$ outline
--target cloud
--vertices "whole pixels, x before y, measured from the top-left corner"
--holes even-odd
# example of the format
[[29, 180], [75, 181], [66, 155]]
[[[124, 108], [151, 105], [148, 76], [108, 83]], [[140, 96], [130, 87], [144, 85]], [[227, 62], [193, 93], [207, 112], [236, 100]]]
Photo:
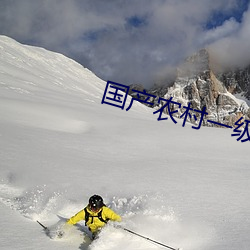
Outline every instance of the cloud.
[[[239, 1], [235, 0], [199, 0], [154, 0], [132, 0], [128, 1], [118, 0], [74, 0], [70, 1], [64, 0], [53, 0], [35, 1], [29, 0], [15, 1], [1, 0], [0, 5], [0, 33], [10, 36], [21, 42], [42, 46], [48, 49], [60, 52], [78, 61], [105, 80], [111, 80], [126, 84], [135, 83], [142, 83], [147, 86], [159, 81], [165, 81], [171, 69], [187, 56], [199, 49], [211, 45], [217, 54], [225, 45], [230, 48], [238, 43], [243, 44], [245, 38], [249, 40], [248, 21], [248, 15], [246, 11], [242, 23], [233, 17], [234, 11], [239, 9]], [[227, 17], [223, 23], [217, 24], [216, 19], [213, 29], [208, 29], [206, 25], [212, 21], [215, 12]], [[247, 42], [242, 48], [247, 48]], [[235, 38], [233, 34], [238, 34]]]
[[[250, 58], [249, 54], [250, 48], [250, 9], [243, 14], [242, 22], [237, 24], [239, 26], [235, 29], [233, 29], [233, 32], [229, 33], [225, 36], [220, 39], [215, 40], [214, 42], [210, 44], [210, 50], [213, 54], [214, 60], [216, 60], [219, 65], [223, 65], [225, 67], [244, 67], [250, 64]], [[224, 24], [220, 29], [227, 29], [226, 26], [228, 24]]]
[[238, 31], [240, 27], [240, 25], [233, 17], [228, 20], [225, 20], [223, 24], [222, 25], [212, 29], [204, 31], [204, 34], [201, 36], [200, 41], [201, 44], [210, 44], [214, 42], [218, 41], [226, 37], [230, 36]]

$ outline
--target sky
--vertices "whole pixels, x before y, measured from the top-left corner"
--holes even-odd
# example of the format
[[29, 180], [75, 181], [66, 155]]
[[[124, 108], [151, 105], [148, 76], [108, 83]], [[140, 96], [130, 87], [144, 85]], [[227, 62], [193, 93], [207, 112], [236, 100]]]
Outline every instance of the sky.
[[224, 65], [243, 66], [250, 63], [250, 15], [249, 0], [139, 0], [74, 0], [70, 1], [64, 0], [46, 0], [42, 1], [22, 0], [0, 0], [0, 34], [9, 36], [22, 43], [39, 46], [61, 53], [77, 61], [92, 71], [103, 80], [110, 80], [125, 84], [140, 83], [149, 88], [154, 83], [166, 82], [174, 68], [184, 59], [202, 48], [211, 48], [212, 55], [216, 57], [216, 61]]

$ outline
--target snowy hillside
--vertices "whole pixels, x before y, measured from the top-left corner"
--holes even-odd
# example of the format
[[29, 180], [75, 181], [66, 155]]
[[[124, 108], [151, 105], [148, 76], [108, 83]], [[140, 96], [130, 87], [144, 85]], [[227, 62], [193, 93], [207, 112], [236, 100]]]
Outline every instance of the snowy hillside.
[[[0, 153], [1, 157], [0, 170], [0, 200], [1, 224], [0, 249], [27, 249], [138, 250], [164, 249], [162, 247], [110, 225], [105, 228], [98, 239], [92, 244], [84, 234], [84, 225], [72, 227], [62, 239], [50, 239], [36, 222], [37, 219], [52, 228], [59, 220], [58, 215], [65, 218], [72, 216], [87, 204], [89, 196], [96, 193], [102, 195], [106, 204], [123, 217], [123, 226], [138, 233], [175, 248], [180, 247], [186, 250], [248, 250], [250, 246], [250, 204], [249, 197], [250, 193], [249, 142], [241, 143], [231, 136], [232, 130], [203, 127], [199, 130], [192, 129], [192, 125], [188, 124], [183, 128], [180, 119], [176, 125], [170, 119], [158, 121], [152, 110], [135, 102], [129, 112], [101, 102], [106, 84], [91, 72], [75, 62], [61, 55], [39, 48], [22, 45], [7, 37], [0, 36]], [[129, 98], [125, 107], [129, 106]]]

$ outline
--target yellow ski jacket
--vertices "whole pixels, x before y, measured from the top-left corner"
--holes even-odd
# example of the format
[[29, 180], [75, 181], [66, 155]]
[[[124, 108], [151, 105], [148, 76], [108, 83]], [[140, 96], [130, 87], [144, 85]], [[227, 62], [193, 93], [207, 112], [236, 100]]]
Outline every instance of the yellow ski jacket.
[[[91, 211], [88, 207], [85, 208], [89, 214], [89, 216], [88, 221], [85, 221], [86, 224], [92, 233], [95, 233], [107, 223], [103, 222], [109, 220], [121, 222], [121, 217], [112, 210], [109, 208], [105, 206], [103, 206], [99, 211], [95, 212]], [[85, 220], [85, 210], [83, 209], [73, 216], [67, 221], [67, 225], [68, 224], [74, 225], [75, 224], [81, 220]], [[104, 221], [101, 221], [98, 217], [99, 214], [100, 216], [100, 210], [101, 212], [101, 217]]]

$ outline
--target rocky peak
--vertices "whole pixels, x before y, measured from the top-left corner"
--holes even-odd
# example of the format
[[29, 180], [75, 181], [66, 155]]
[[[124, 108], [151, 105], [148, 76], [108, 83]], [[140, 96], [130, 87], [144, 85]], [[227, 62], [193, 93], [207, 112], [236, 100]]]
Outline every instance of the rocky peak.
[[239, 69], [228, 70], [225, 72], [218, 74], [218, 79], [224, 83], [228, 91], [233, 94], [240, 94], [248, 100], [250, 100], [250, 64], [248, 67]]
[[[176, 98], [182, 99], [182, 103], [183, 101], [186, 106], [190, 101], [194, 108], [209, 107], [215, 103], [220, 93], [226, 93], [226, 89], [222, 82], [217, 79], [210, 67], [209, 52], [205, 49], [199, 50], [199, 52], [188, 58], [186, 60], [183, 64], [179, 66], [178, 71], [177, 77], [172, 87], [168, 90], [168, 95], [172, 96]], [[178, 89], [177, 93], [176, 93], [175, 89]], [[180, 94], [180, 89], [182, 93]]]
[[[229, 77], [225, 78], [232, 81], [225, 82], [216, 76], [210, 64], [210, 60], [209, 51], [203, 49], [187, 59], [180, 67], [178, 71], [180, 72], [177, 77], [175, 82], [172, 87], [170, 87], [165, 97], [172, 97], [185, 106], [191, 103], [191, 108], [201, 110], [205, 107], [208, 114], [206, 118], [226, 125], [233, 126], [236, 121], [242, 116], [249, 119], [249, 108], [246, 102], [238, 99], [232, 95], [233, 92], [228, 91], [228, 88], [232, 88], [232, 86], [240, 88], [241, 85], [236, 84], [236, 77], [234, 81]], [[242, 78], [239, 76], [238, 80], [243, 86]], [[213, 124], [204, 122], [208, 126], [214, 126]], [[247, 82], [247, 76], [244, 82]], [[243, 76], [247, 75], [245, 72]], [[180, 116], [181, 111], [178, 115]]]
[[[236, 121], [241, 117], [248, 119], [250, 119], [250, 110], [246, 102], [236, 98], [233, 94], [235, 93], [244, 92], [246, 97], [250, 95], [249, 84], [250, 86], [250, 67], [244, 70], [238, 71], [232, 71], [221, 74], [213, 73], [209, 51], [204, 48], [193, 55], [189, 57], [181, 64], [177, 70], [177, 76], [174, 82], [171, 86], [162, 86], [158, 88], [151, 89], [149, 92], [153, 93], [158, 96], [168, 99], [172, 96], [174, 101], [181, 103], [181, 107], [186, 106], [190, 103], [192, 109], [202, 110], [205, 106], [208, 113], [205, 120], [204, 125], [211, 126], [217, 126], [212, 123], [207, 124], [206, 119], [215, 121], [226, 125], [233, 126]], [[175, 115], [179, 118], [185, 110], [182, 108]]]
[[177, 72], [177, 78], [180, 77], [194, 77], [198, 75], [200, 75], [200, 76], [204, 74], [206, 75], [207, 71], [209, 71], [210, 68], [209, 63], [209, 54], [207, 50], [206, 49], [202, 49], [193, 55], [187, 58], [184, 63], [183, 63], [178, 67]]

